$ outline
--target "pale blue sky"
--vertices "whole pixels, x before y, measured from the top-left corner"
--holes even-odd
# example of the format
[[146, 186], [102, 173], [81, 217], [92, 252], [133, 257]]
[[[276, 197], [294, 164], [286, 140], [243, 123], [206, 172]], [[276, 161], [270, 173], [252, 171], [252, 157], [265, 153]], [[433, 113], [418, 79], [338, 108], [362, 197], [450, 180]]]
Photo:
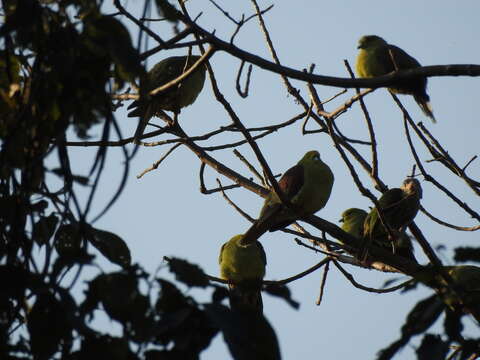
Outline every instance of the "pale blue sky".
[[[404, 49], [425, 65], [460, 63], [480, 63], [480, 49], [478, 45], [480, 2], [475, 0], [458, 2], [446, 1], [427, 2], [353, 1], [326, 1], [278, 1], [265, 18], [280, 59], [284, 65], [301, 69], [315, 62], [317, 74], [348, 76], [343, 64], [343, 58], [354, 64], [357, 40], [361, 35], [375, 34]], [[181, 257], [198, 264], [209, 274], [218, 275], [217, 255], [221, 244], [232, 236], [245, 231], [249, 224], [217, 194], [206, 196], [199, 192], [198, 172], [200, 164], [195, 155], [183, 148], [177, 149], [158, 169], [137, 180], [136, 176], [165, 153], [167, 147], [142, 149], [132, 163], [128, 184], [121, 198], [95, 226], [120, 234], [127, 242], [134, 260], [151, 272], [156, 269], [165, 255]], [[372, 359], [377, 351], [397, 338], [405, 315], [415, 302], [429, 294], [428, 290], [380, 295], [363, 292], [354, 288], [333, 268], [329, 276], [323, 303], [320, 307], [316, 306], [321, 274], [317, 272], [290, 285], [294, 298], [302, 303], [297, 312], [281, 301], [264, 294], [265, 314], [276, 330], [284, 359]], [[423, 122], [461, 165], [478, 153], [479, 118], [477, 110], [480, 79], [463, 77], [429, 79], [429, 92], [438, 124], [434, 125], [423, 115], [410, 97], [400, 97], [414, 119]], [[307, 150], [318, 149], [337, 177], [329, 203], [317, 215], [337, 224], [343, 210], [350, 207], [366, 208], [372, 204], [356, 190], [345, 166], [326, 135], [302, 136], [301, 122], [257, 142], [274, 171], [279, 174], [294, 165]], [[211, 60], [221, 90], [246, 126], [258, 126], [282, 122], [302, 111], [291, 96], [287, 95], [279, 76], [254, 68], [249, 98], [241, 99], [234, 89], [238, 61], [223, 53], [217, 53]], [[365, 99], [373, 120], [379, 145], [381, 178], [391, 187], [398, 186], [411, 170], [413, 159], [407, 148], [402, 117], [385, 89], [379, 89]], [[267, 279], [282, 279], [302, 271], [320, 261], [322, 257], [296, 245], [291, 236], [277, 232], [266, 234], [262, 239], [268, 258]], [[230, 123], [228, 116], [214, 100], [208, 78], [205, 87], [195, 104], [181, 111], [180, 122], [189, 135], [197, 135]], [[419, 213], [415, 220], [433, 246], [444, 242], [449, 249], [459, 244], [478, 244], [478, 234], [457, 232], [440, 226]], [[421, 203], [437, 216], [459, 225], [475, 225], [468, 217], [428, 183], [423, 181], [424, 196]], [[199, 24], [228, 40], [234, 28], [208, 1], [190, 0], [187, 4], [193, 16], [203, 11]], [[237, 46], [268, 59], [269, 55], [257, 22], [251, 20], [236, 39]], [[111, 194], [122, 172], [122, 160], [119, 149], [112, 149], [96, 205], [100, 206]], [[462, 182], [455, 178], [440, 165], [430, 164], [427, 169], [471, 206], [478, 209], [480, 202]], [[363, 117], [357, 104], [337, 121], [345, 134], [351, 137], [367, 139]], [[256, 216], [263, 202], [259, 197], [244, 190], [234, 190], [229, 193], [233, 200], [251, 215]], [[369, 286], [379, 286], [392, 275], [346, 267], [359, 281]], [[202, 359], [229, 359], [222, 337], [217, 336], [212, 346], [202, 354]], [[242, 13], [251, 14], [253, 9], [249, 1], [217, 1], [238, 19]], [[88, 168], [92, 148], [72, 148], [71, 152], [79, 172]], [[252, 176], [228, 149], [212, 154], [246, 176]], [[125, 110], [121, 109], [116, 114], [126, 136], [133, 133], [137, 121], [126, 117]], [[171, 30], [166, 23], [156, 23], [152, 28], [167, 39]], [[318, 93], [324, 100], [341, 89], [317, 86]], [[149, 68], [162, 58], [183, 52], [172, 51], [158, 54], [149, 60]], [[326, 107], [331, 111], [354, 94], [350, 91]], [[480, 166], [477, 160], [469, 167], [469, 174], [474, 178], [480, 178]], [[205, 143], [216, 144], [241, 138], [236, 135], [229, 135]], [[408, 346], [395, 359], [410, 359], [415, 356]], [[207, 183], [214, 187], [217, 174], [207, 168]], [[127, 8], [138, 13], [141, 1], [128, 1]], [[452, 264], [451, 251], [441, 254], [445, 263]], [[238, 149], [250, 159], [255, 159], [247, 146]], [[431, 159], [417, 142], [421, 160]], [[294, 85], [306, 94], [305, 84], [295, 81]], [[362, 173], [362, 181], [373, 190], [367, 178]], [[426, 261], [416, 245], [418, 260]], [[272, 2], [261, 2], [263, 9]], [[361, 151], [368, 156], [369, 148]]]

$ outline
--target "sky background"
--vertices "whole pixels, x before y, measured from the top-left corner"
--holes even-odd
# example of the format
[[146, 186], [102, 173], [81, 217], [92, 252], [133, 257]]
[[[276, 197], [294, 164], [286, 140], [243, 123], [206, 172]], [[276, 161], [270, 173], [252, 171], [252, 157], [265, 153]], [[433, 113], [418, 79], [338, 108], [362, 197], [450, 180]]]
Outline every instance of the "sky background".
[[[282, 65], [300, 70], [315, 62], [317, 74], [348, 77], [342, 60], [346, 59], [354, 66], [357, 41], [361, 35], [375, 34], [402, 48], [424, 65], [480, 64], [480, 49], [478, 43], [480, 4], [477, 0], [457, 2], [440, 0], [435, 2], [345, 1], [306, 1], [273, 1], [274, 7], [264, 17]], [[168, 147], [142, 148], [132, 162], [127, 186], [118, 202], [95, 226], [119, 234], [128, 244], [134, 261], [152, 273], [161, 265], [163, 256], [177, 256], [199, 265], [210, 275], [218, 275], [218, 253], [221, 245], [234, 235], [244, 232], [250, 225], [217, 193], [205, 196], [199, 192], [199, 159], [186, 148], [179, 148], [157, 169], [137, 180], [137, 175], [163, 155]], [[302, 304], [297, 312], [283, 301], [264, 294], [264, 312], [276, 331], [284, 359], [352, 359], [373, 359], [376, 352], [399, 337], [399, 329], [408, 311], [416, 302], [431, 293], [425, 288], [410, 293], [371, 294], [355, 288], [333, 267], [329, 274], [322, 305], [316, 306], [322, 272], [316, 272], [289, 285], [295, 299]], [[417, 123], [421, 120], [460, 165], [466, 164], [479, 150], [478, 90], [480, 79], [464, 77], [429, 78], [428, 90], [438, 123], [433, 125], [410, 97], [402, 96], [401, 100]], [[301, 136], [302, 121], [257, 142], [275, 174], [282, 173], [297, 162], [307, 150], [317, 149], [336, 175], [330, 202], [316, 215], [337, 224], [344, 209], [352, 207], [369, 208], [371, 202], [359, 193], [329, 137], [324, 134]], [[225, 53], [217, 52], [210, 61], [222, 91], [246, 127], [270, 125], [283, 122], [303, 111], [287, 93], [279, 77], [254, 66], [249, 97], [243, 100], [235, 91], [235, 79], [240, 61]], [[398, 187], [411, 170], [414, 161], [405, 138], [402, 115], [385, 89], [379, 89], [365, 98], [374, 125], [378, 143], [380, 176], [389, 187]], [[312, 266], [324, 257], [296, 245], [292, 236], [277, 232], [265, 234], [261, 240], [268, 257], [266, 280], [285, 279]], [[182, 110], [179, 122], [189, 135], [199, 135], [232, 123], [223, 108], [215, 101], [208, 78], [195, 104]], [[433, 247], [442, 243], [448, 248], [438, 254], [445, 264], [453, 264], [451, 248], [462, 244], [478, 245], [478, 234], [454, 231], [440, 226], [420, 213], [415, 220]], [[477, 225], [468, 216], [429, 183], [422, 181], [424, 191], [422, 204], [436, 216], [460, 226]], [[193, 18], [202, 10], [199, 25], [228, 41], [234, 29], [234, 25], [206, 0], [190, 0], [187, 5]], [[101, 209], [116, 189], [123, 170], [123, 160], [120, 149], [109, 149], [109, 160], [94, 205]], [[473, 208], [478, 210], [480, 202], [470, 189], [440, 165], [427, 163], [427, 170]], [[270, 55], [255, 19], [242, 28], [235, 42], [238, 47], [269, 60]], [[336, 121], [346, 136], [368, 140], [362, 113], [357, 103]], [[261, 198], [243, 189], [234, 189], [228, 194], [244, 210], [256, 218], [263, 202]], [[346, 266], [356, 279], [367, 286], [379, 287], [388, 279], [399, 276]], [[69, 148], [77, 174], [87, 174], [95, 148]], [[254, 12], [251, 1], [216, 1], [236, 19]], [[220, 334], [202, 355], [202, 359], [229, 359], [230, 355]], [[210, 154], [247, 177], [252, 176], [230, 149]], [[125, 106], [115, 113], [126, 137], [133, 134], [137, 120], [126, 117]], [[240, 135], [231, 133], [200, 144], [213, 145], [240, 140]], [[166, 56], [187, 54], [185, 50], [158, 53], [148, 60], [148, 69]], [[170, 25], [162, 21], [150, 27], [166, 40], [171, 34]], [[351, 90], [326, 106], [327, 111], [333, 110], [351, 97], [355, 91]], [[317, 86], [320, 97], [325, 100], [342, 89]], [[125, 3], [129, 11], [138, 15], [144, 2], [131, 0]], [[480, 164], [478, 160], [470, 165], [468, 172], [472, 178], [480, 179]], [[215, 187], [217, 175], [211, 168], [206, 168], [207, 187]], [[408, 345], [395, 359], [413, 359], [415, 351]], [[208, 299], [209, 293], [185, 289], [200, 301]], [[241, 153], [258, 166], [248, 146], [240, 146]], [[365, 185], [377, 195], [366, 175], [357, 168]], [[105, 271], [119, 269], [104, 262], [99, 255], [98, 262]], [[424, 161], [431, 159], [417, 141], [420, 158]], [[479, 333], [472, 320], [464, 319], [471, 333]], [[305, 83], [292, 81], [303, 95], [307, 95]], [[427, 260], [416, 243], [417, 259], [424, 264]], [[116, 327], [114, 322], [99, 323], [105, 330]], [[369, 156], [369, 147], [356, 146], [364, 155]], [[99, 128], [90, 132], [93, 138], [100, 136]], [[168, 269], [162, 269], [158, 275], [169, 277]], [[126, 21], [136, 40], [136, 28]], [[264, 8], [273, 3], [261, 1], [259, 5]], [[220, 178], [224, 185], [231, 183], [228, 179]], [[105, 11], [115, 12], [109, 4]]]

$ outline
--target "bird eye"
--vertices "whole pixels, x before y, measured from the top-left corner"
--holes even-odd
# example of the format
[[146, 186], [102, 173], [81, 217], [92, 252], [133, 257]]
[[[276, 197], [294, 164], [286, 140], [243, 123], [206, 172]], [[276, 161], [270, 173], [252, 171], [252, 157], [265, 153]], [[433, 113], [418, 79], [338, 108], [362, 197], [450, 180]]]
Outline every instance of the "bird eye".
[[320, 161], [320, 157], [319, 154], [315, 154], [313, 158], [313, 160], [318, 161]]

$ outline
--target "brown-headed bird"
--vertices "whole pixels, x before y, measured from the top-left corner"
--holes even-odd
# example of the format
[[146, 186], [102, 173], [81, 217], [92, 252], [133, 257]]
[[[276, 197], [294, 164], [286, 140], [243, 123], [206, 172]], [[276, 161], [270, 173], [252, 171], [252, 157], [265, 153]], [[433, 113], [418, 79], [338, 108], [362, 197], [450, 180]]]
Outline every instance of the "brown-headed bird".
[[132, 102], [127, 109], [134, 109], [128, 113], [128, 117], [140, 117], [141, 119], [134, 138], [138, 139], [143, 133], [144, 129], [150, 118], [157, 115], [162, 110], [171, 111], [176, 114], [180, 113], [181, 109], [192, 104], [196, 99], [203, 88], [205, 80], [206, 66], [202, 64], [197, 69], [181, 82], [162, 92], [157, 95], [150, 96], [149, 93], [154, 90], [177, 78], [183, 74], [199, 60], [201, 56], [192, 55], [188, 56], [175, 56], [164, 59], [158, 63], [148, 72], [146, 77], [141, 85], [144, 97]]
[[[422, 190], [419, 180], [412, 178], [407, 178], [400, 188], [394, 188], [387, 191], [381, 196], [378, 202], [382, 215], [381, 220], [377, 207], [373, 208], [365, 219], [364, 226], [364, 238], [368, 247], [369, 242], [373, 242], [380, 246], [389, 247], [393, 253], [409, 258], [416, 262], [413, 252], [411, 241], [404, 232], [406, 227], [413, 221], [420, 207], [420, 200], [422, 196]], [[383, 220], [390, 229], [392, 234], [390, 234], [382, 221]]]
[[240, 234], [233, 237], [227, 242], [222, 245], [219, 256], [220, 274], [221, 278], [229, 281], [230, 299], [230, 306], [232, 310], [262, 312], [263, 308], [261, 293], [262, 280], [265, 276], [266, 262], [266, 255], [261, 243], [257, 241], [247, 244], [242, 244], [243, 235]]
[[325, 206], [330, 196], [334, 180], [334, 176], [329, 166], [321, 160], [318, 151], [308, 151], [297, 164], [285, 172], [278, 183], [279, 187], [290, 203], [290, 207], [284, 205], [276, 193], [272, 190], [266, 198], [258, 219], [246, 232], [243, 241], [245, 243], [253, 242], [267, 231], [275, 231], [284, 228], [297, 220], [315, 213]]
[[[389, 44], [379, 36], [373, 35], [367, 35], [360, 38], [358, 45], [359, 52], [356, 61], [356, 72], [358, 77], [365, 78], [375, 77], [385, 75], [397, 70], [403, 70], [415, 68], [421, 66], [419, 62], [399, 47]], [[427, 82], [427, 78], [423, 77], [414, 78], [400, 81], [393, 87], [388, 89], [393, 93], [413, 95], [415, 100], [425, 114], [434, 122], [436, 122], [430, 103], [430, 98], [426, 92]]]

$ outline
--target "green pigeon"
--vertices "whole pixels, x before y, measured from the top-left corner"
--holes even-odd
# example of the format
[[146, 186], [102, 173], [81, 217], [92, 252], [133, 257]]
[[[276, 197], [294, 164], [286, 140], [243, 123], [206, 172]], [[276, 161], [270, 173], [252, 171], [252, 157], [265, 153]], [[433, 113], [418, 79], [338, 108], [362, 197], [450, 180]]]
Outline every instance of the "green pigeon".
[[[480, 304], [480, 267], [469, 265], [463, 265], [459, 266], [448, 266], [444, 267], [455, 283], [465, 294], [469, 303], [472, 304]], [[453, 310], [463, 307], [458, 298], [453, 292], [449, 290], [446, 283], [440, 275], [436, 275], [438, 272], [432, 267], [426, 267], [413, 277], [428, 286], [434, 286], [438, 284], [445, 286], [444, 292], [442, 290], [441, 296], [446, 305], [447, 305]], [[480, 311], [480, 305], [476, 305], [476, 311]]]
[[363, 239], [363, 228], [364, 222], [368, 214], [367, 212], [361, 209], [357, 208], [349, 208], [342, 213], [340, 221], [342, 224], [341, 229], [346, 232], [358, 239]]
[[128, 117], [140, 117], [141, 121], [135, 135], [137, 139], [142, 135], [145, 127], [151, 117], [155, 116], [162, 110], [171, 111], [178, 114], [181, 109], [192, 104], [196, 99], [200, 93], [204, 85], [206, 74], [206, 66], [202, 65], [180, 83], [159, 94], [149, 97], [148, 93], [180, 76], [198, 60], [200, 56], [190, 55], [192, 56], [175, 56], [164, 59], [158, 63], [148, 72], [143, 84], [141, 84], [145, 93], [146, 99], [140, 98], [128, 106], [128, 109], [134, 109], [128, 113]]
[[409, 258], [416, 261], [413, 254], [413, 249], [410, 238], [404, 233], [405, 229], [414, 219], [420, 207], [420, 200], [422, 196], [422, 190], [419, 180], [412, 178], [407, 178], [400, 188], [394, 188], [390, 189], [383, 194], [378, 201], [384, 220], [391, 230], [393, 238], [390, 238], [388, 231], [383, 224], [376, 207], [372, 209], [366, 218], [364, 224], [363, 235], [367, 245], [372, 242], [380, 246], [387, 247], [395, 254]]
[[[344, 211], [341, 216], [340, 222], [342, 222], [341, 228], [343, 230], [361, 241], [363, 247], [365, 243], [364, 238], [364, 224], [368, 214], [366, 211], [356, 208], [351, 208]], [[373, 238], [372, 242], [376, 245], [384, 248], [388, 246], [387, 250], [390, 251], [394, 250], [397, 255], [403, 256], [416, 261], [413, 252], [413, 247], [408, 236], [403, 232], [392, 230], [394, 236], [393, 247], [391, 241], [388, 240], [388, 234], [385, 234], [378, 238]]]
[[245, 245], [241, 241], [244, 235], [240, 234], [233, 237], [227, 242], [222, 245], [218, 261], [220, 266], [220, 275], [222, 279], [229, 281], [230, 299], [230, 306], [232, 310], [249, 311], [262, 312], [263, 306], [261, 292], [262, 279], [264, 278], [267, 261], [265, 252], [260, 242], [256, 241]]
[[329, 166], [321, 160], [318, 151], [308, 151], [297, 164], [285, 172], [278, 182], [279, 187], [285, 196], [290, 202], [291, 208], [284, 205], [273, 190], [266, 198], [258, 219], [246, 232], [243, 241], [245, 243], [253, 242], [267, 231], [275, 231], [284, 228], [297, 220], [315, 213], [325, 206], [330, 196], [334, 180], [334, 176]]
[[[397, 70], [403, 70], [420, 67], [420, 63], [399, 47], [389, 44], [385, 40], [378, 36], [374, 35], [367, 35], [360, 38], [358, 45], [359, 52], [356, 61], [356, 72], [358, 77], [367, 78], [385, 75]], [[431, 106], [429, 102], [430, 98], [426, 92], [427, 82], [427, 78], [423, 77], [400, 81], [396, 86], [388, 89], [393, 93], [413, 95], [415, 100], [425, 114], [435, 123], [436, 121]]]

